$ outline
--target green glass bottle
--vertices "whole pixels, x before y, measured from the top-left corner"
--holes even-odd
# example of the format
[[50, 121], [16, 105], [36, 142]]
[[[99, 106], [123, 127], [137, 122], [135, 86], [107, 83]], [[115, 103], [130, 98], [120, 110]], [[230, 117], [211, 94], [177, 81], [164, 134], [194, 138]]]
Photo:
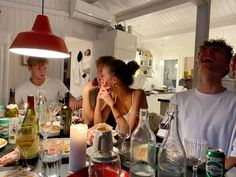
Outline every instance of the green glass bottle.
[[19, 113], [18, 111], [18, 107], [15, 100], [15, 90], [12, 88], [10, 88], [10, 95], [8, 105], [6, 106], [5, 113], [5, 117], [11, 118], [18, 117]]
[[70, 135], [70, 127], [72, 120], [72, 111], [69, 105], [69, 99], [70, 95], [68, 91], [65, 95], [64, 99], [64, 103], [61, 109], [60, 124], [60, 136], [63, 137], [69, 137]]
[[12, 88], [10, 88], [10, 95], [8, 105], [6, 107], [5, 112], [5, 116], [8, 120], [9, 129], [8, 138], [8, 142], [11, 144], [15, 144], [15, 131], [17, 127], [18, 123], [18, 115], [19, 117], [18, 107], [15, 100], [15, 90]]
[[39, 130], [38, 119], [36, 117], [34, 106], [34, 96], [28, 96], [27, 99], [28, 105], [23, 122], [21, 126], [26, 126], [33, 125], [35, 128], [35, 136], [33, 145], [29, 148], [27, 153], [27, 157], [23, 157], [27, 159], [32, 159], [38, 156], [39, 148]]

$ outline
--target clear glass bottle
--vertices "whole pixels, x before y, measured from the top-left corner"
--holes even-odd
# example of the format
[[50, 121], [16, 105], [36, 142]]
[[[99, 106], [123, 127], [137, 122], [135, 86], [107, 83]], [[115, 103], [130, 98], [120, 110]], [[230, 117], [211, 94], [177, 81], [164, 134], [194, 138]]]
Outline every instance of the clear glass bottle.
[[155, 177], [156, 157], [156, 139], [154, 134], [149, 125], [149, 117], [147, 109], [140, 109], [139, 116], [139, 123], [135, 130], [133, 132], [131, 136], [130, 157], [130, 176], [133, 177], [141, 177], [145, 176], [150, 177]]
[[70, 126], [72, 122], [72, 111], [69, 105], [69, 101], [70, 93], [68, 92], [65, 94], [64, 103], [61, 109], [60, 124], [60, 136], [63, 137], [70, 137]]
[[169, 109], [168, 107], [167, 113], [168, 117], [167, 126], [169, 129], [162, 143], [158, 153], [158, 177], [185, 177], [186, 175], [186, 158], [185, 151], [180, 139], [178, 132], [178, 106], [173, 104], [169, 104]]
[[38, 119], [36, 117], [34, 106], [34, 96], [28, 96], [27, 99], [28, 106], [26, 111], [24, 119], [21, 126], [26, 126], [33, 125], [35, 129], [35, 136], [33, 145], [27, 150], [27, 157], [23, 157], [29, 159], [34, 159], [32, 158], [38, 157], [39, 147], [39, 130]]
[[46, 114], [46, 101], [45, 92], [43, 88], [39, 88], [36, 95], [36, 106], [35, 110], [36, 112], [36, 116], [38, 120], [39, 121], [43, 119], [44, 119], [44, 118]]

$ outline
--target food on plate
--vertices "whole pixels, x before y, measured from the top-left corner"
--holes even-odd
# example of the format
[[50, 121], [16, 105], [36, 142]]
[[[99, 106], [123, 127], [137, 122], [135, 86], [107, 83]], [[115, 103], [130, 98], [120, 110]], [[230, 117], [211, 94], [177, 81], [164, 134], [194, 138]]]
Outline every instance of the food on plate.
[[60, 130], [60, 126], [58, 125], [53, 125], [51, 132], [59, 132]]
[[6, 140], [4, 139], [0, 139], [0, 146], [6, 143]]
[[70, 149], [70, 141], [68, 140], [64, 140], [63, 142], [63, 146], [62, 149], [63, 147], [62, 152], [65, 153], [69, 153]]

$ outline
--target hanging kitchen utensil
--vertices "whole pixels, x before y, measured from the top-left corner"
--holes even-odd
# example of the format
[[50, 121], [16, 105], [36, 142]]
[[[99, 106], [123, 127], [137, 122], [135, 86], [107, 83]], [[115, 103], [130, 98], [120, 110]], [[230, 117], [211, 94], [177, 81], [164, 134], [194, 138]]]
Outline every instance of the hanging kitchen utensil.
[[80, 50], [77, 56], [77, 61], [80, 62], [82, 60], [83, 56], [82, 52]]

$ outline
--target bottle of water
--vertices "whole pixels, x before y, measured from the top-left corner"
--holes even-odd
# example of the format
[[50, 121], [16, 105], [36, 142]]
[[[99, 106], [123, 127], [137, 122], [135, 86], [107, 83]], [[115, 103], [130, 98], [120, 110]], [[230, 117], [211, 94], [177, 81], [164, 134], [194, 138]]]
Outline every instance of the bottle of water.
[[156, 139], [154, 134], [149, 125], [149, 117], [147, 109], [140, 109], [139, 116], [139, 123], [137, 127], [133, 132], [131, 136], [130, 157], [131, 157], [130, 166], [130, 177], [144, 177], [142, 176], [149, 177], [155, 177], [156, 157]]
[[36, 109], [36, 116], [39, 122], [44, 119], [44, 116], [46, 116], [46, 101], [45, 92], [43, 88], [39, 88], [36, 95], [36, 104], [35, 109], [36, 107], [35, 111]]
[[185, 177], [186, 175], [186, 157], [184, 148], [182, 144], [179, 136], [177, 127], [178, 123], [177, 119], [178, 111], [178, 106], [173, 104], [170, 104], [167, 113], [168, 117], [167, 126], [169, 129], [162, 143], [158, 153], [158, 177]]

